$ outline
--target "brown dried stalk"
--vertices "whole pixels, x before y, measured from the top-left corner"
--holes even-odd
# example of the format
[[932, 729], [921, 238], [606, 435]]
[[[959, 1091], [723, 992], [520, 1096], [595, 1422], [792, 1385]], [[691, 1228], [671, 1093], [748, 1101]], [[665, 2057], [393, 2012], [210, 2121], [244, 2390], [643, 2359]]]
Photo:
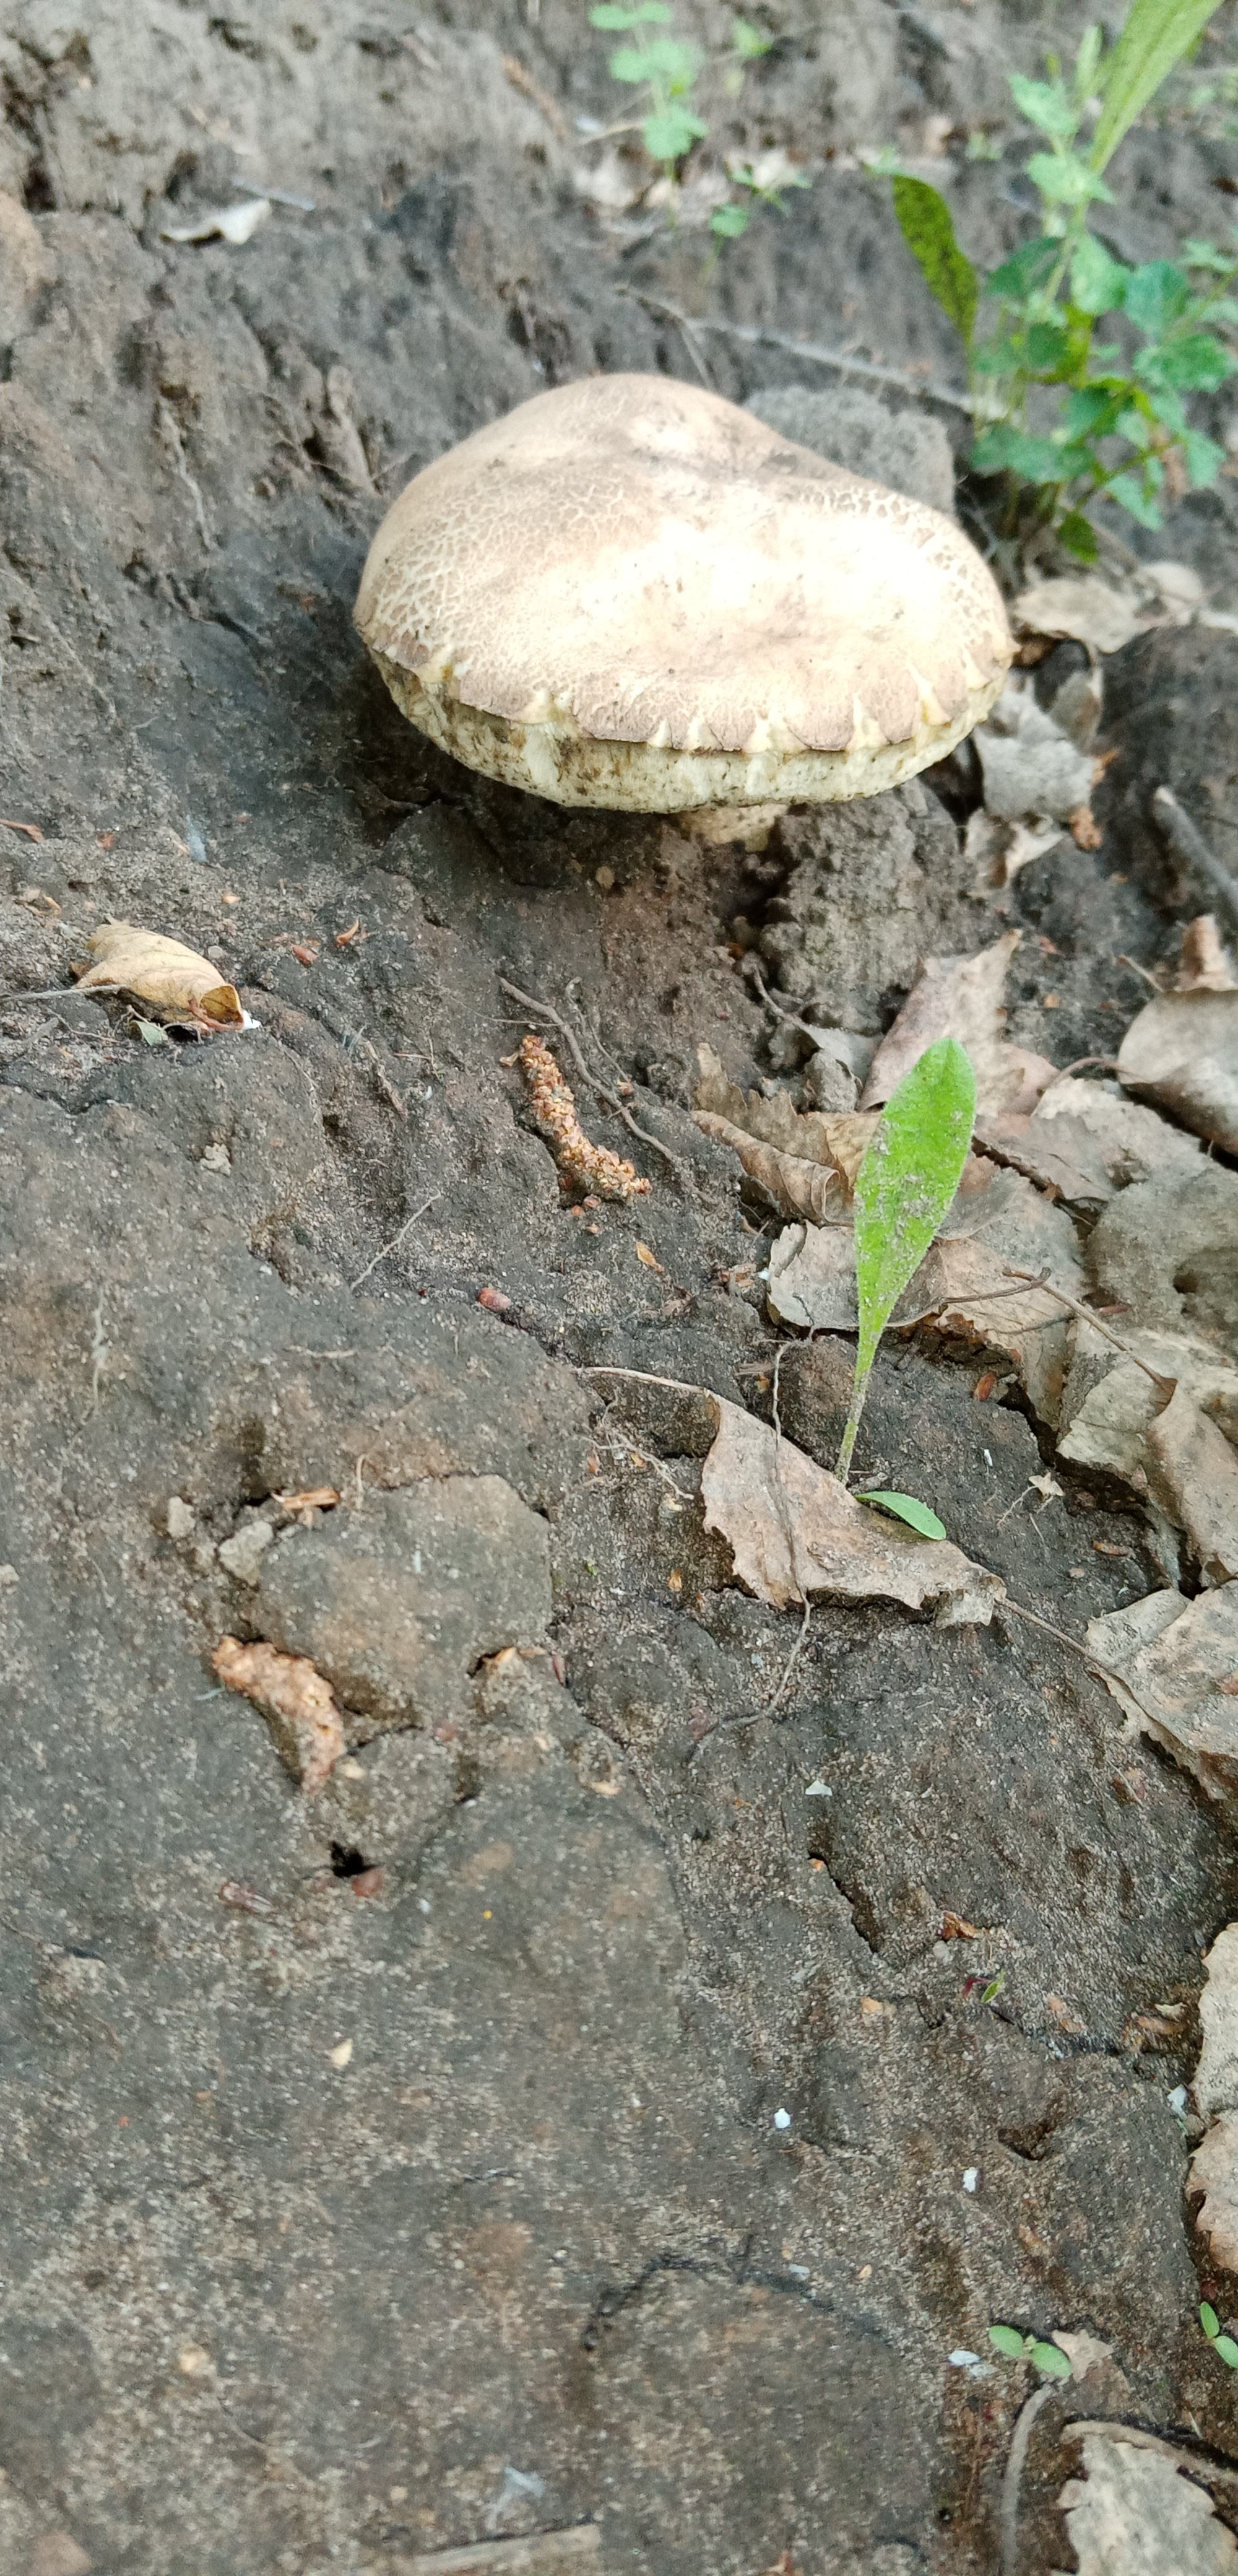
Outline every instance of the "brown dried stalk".
[[561, 1185], [600, 1197], [622, 1201], [649, 1192], [650, 1182], [638, 1176], [631, 1162], [591, 1143], [579, 1125], [573, 1095], [543, 1039], [529, 1032], [523, 1039], [517, 1056], [528, 1086], [533, 1117], [550, 1145], [560, 1172]]

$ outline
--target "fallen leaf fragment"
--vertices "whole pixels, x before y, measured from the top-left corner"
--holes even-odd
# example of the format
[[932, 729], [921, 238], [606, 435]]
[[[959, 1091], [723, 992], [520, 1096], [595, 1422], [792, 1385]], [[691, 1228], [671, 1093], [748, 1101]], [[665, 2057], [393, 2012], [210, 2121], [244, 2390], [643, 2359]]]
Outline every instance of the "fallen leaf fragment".
[[[1127, 1357], [1080, 1318], [1071, 1325], [1069, 1360], [1059, 1424], [1059, 1454], [1070, 1462], [1121, 1476], [1141, 1493], [1151, 1490], [1178, 1528], [1196, 1527], [1208, 1546], [1224, 1543], [1224, 1519], [1217, 1535], [1208, 1536], [1209, 1495], [1188, 1491], [1182, 1480], [1192, 1474], [1183, 1408], [1160, 1434], [1160, 1453], [1153, 1447], [1152, 1432], [1164, 1407], [1147, 1369], [1172, 1382], [1218, 1433], [1238, 1427], [1238, 1369], [1213, 1345], [1185, 1335], [1147, 1330], [1124, 1320], [1122, 1335]], [[1209, 1451], [1220, 1463], [1223, 1488], [1228, 1489], [1235, 1456], [1226, 1439], [1222, 1451]]]
[[648, 1245], [638, 1239], [634, 1246], [637, 1258], [644, 1266], [663, 1276], [666, 1275], [664, 1267]]
[[585, 1136], [576, 1114], [574, 1097], [545, 1041], [530, 1032], [522, 1041], [517, 1057], [529, 1088], [530, 1105], [534, 1120], [549, 1143], [565, 1190], [575, 1188], [608, 1199], [623, 1200], [650, 1192], [649, 1180], [638, 1177], [631, 1162], [595, 1145]]
[[970, 956], [927, 957], [918, 982], [876, 1052], [861, 1099], [861, 1110], [882, 1106], [928, 1045], [944, 1037], [954, 1037], [967, 1051], [977, 1076], [977, 1116], [1014, 1112], [1030, 1113], [1056, 1070], [1046, 1058], [1010, 1045], [1001, 1034], [1005, 1017], [1002, 999], [1007, 969], [1019, 941], [1019, 931], [1010, 931], [988, 948]]
[[207, 210], [194, 224], [186, 226], [167, 226], [162, 229], [161, 238], [177, 244], [202, 243], [218, 236], [232, 246], [243, 246], [271, 214], [271, 201], [262, 196], [222, 209]]
[[1238, 989], [1203, 986], [1155, 996], [1134, 1019], [1122, 1040], [1117, 1059], [1118, 1076], [1124, 1085], [1157, 1101], [1182, 1120], [1187, 1127], [1230, 1152], [1238, 1152]]
[[1152, 2446], [1124, 2428], [1097, 2430], [1081, 2425], [1068, 2428], [1080, 2440], [1085, 2478], [1069, 2480], [1058, 2497], [1081, 2576], [1155, 2576], [1227, 2576], [1238, 2576], [1238, 2546], [1225, 2526], [1216, 2520], [1212, 2499], [1184, 2470], [1199, 2471], [1195, 2456], [1183, 2452], [1177, 2460], [1166, 2445]]
[[1088, 1623], [1086, 1645], [1103, 1666], [1107, 1688], [1141, 1729], [1159, 1743], [1198, 1780], [1208, 1796], [1233, 1808], [1238, 1804], [1238, 1700], [1226, 1686], [1238, 1670], [1238, 1586], [1226, 1584], [1187, 1600], [1171, 1587]]
[[699, 1130], [732, 1149], [745, 1172], [763, 1187], [776, 1208], [785, 1216], [806, 1218], [818, 1226], [846, 1214], [851, 1196], [841, 1173], [836, 1168], [790, 1154], [760, 1141], [721, 1115], [697, 1109], [692, 1115]]
[[308, 1658], [285, 1654], [265, 1642], [245, 1643], [231, 1635], [222, 1638], [212, 1657], [213, 1668], [224, 1685], [249, 1697], [268, 1719], [279, 1753], [308, 1798], [320, 1792], [346, 1748], [342, 1718], [330, 1686]]
[[346, 949], [365, 936], [362, 927], [361, 919], [359, 915], [347, 928], [335, 935], [334, 944], [337, 949]]
[[79, 992], [112, 988], [137, 996], [162, 1021], [211, 1031], [244, 1027], [246, 1017], [233, 984], [221, 981], [217, 966], [179, 942], [123, 921], [112, 921], [93, 933], [87, 943], [91, 962], [76, 984]]
[[43, 843], [45, 836], [41, 828], [33, 824], [8, 818], [0, 818], [0, 827], [27, 836], [33, 843]]
[[996, 818], [1044, 817], [1064, 822], [1088, 800], [1093, 782], [1091, 758], [1038, 702], [1033, 688], [1011, 679], [987, 719], [973, 734], [983, 773], [985, 808]]
[[1181, 961], [1173, 989], [1181, 993], [1234, 991], [1236, 980], [1228, 953], [1224, 945], [1215, 915], [1206, 913], [1190, 923], [1183, 934]]
[[341, 1499], [340, 1492], [331, 1485], [322, 1486], [290, 1492], [276, 1493], [272, 1498], [287, 1515], [296, 1519], [304, 1526], [314, 1526], [319, 1512], [337, 1506]]
[[1211, 2260], [1219, 2270], [1238, 2274], [1238, 2110], [1228, 2110], [1215, 2118], [1190, 2161], [1187, 2192], [1204, 2194], [1194, 2222], [1207, 2241]]
[[291, 941], [289, 944], [290, 952], [304, 967], [309, 968], [316, 962], [319, 952], [319, 943], [312, 941], [301, 942]]
[[863, 1507], [836, 1478], [739, 1406], [711, 1396], [719, 1427], [703, 1466], [701, 1486], [705, 1529], [719, 1531], [732, 1550], [735, 1577], [770, 1607], [783, 1608], [817, 1595], [841, 1600], [894, 1599], [914, 1609], [934, 1608], [938, 1625], [987, 1624], [1005, 1589], [998, 1577], [973, 1563], [948, 1541], [924, 1540]]
[[1055, 2330], [1050, 2338], [1070, 2361], [1074, 2378], [1081, 2379], [1091, 2370], [1112, 2357], [1112, 2346], [1084, 2329], [1073, 2332]]
[[1072, 638], [1101, 653], [1119, 652], [1143, 628], [1145, 621], [1131, 593], [1113, 588], [1094, 574], [1049, 578], [1024, 589], [1014, 600], [1012, 614], [1016, 625], [1026, 632], [1057, 638]]
[[1152, 1496], [1186, 1534], [1206, 1582], [1220, 1584], [1238, 1577], [1238, 1454], [1212, 1419], [1202, 1412], [1185, 1388], [1178, 1384], [1166, 1408], [1154, 1416], [1146, 1435]]
[[981, 1937], [979, 1928], [952, 1912], [947, 1911], [943, 1917], [939, 1938], [946, 1942], [958, 1939], [968, 1941]]

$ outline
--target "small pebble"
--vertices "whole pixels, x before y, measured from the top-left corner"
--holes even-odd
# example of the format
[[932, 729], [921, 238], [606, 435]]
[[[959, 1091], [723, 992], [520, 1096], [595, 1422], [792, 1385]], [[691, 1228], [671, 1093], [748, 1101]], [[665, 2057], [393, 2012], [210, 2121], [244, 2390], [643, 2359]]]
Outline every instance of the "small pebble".
[[184, 1540], [192, 1533], [196, 1517], [191, 1507], [180, 1496], [172, 1496], [166, 1505], [166, 1526], [169, 1537], [176, 1541]]
[[792, 2126], [791, 2115], [785, 2108], [778, 2108], [773, 2115], [773, 2124], [777, 2130], [785, 2132]]
[[351, 2039], [346, 2039], [331, 2049], [328, 2053], [330, 2063], [338, 2069], [345, 2069], [350, 2062], [353, 2054], [353, 2043]]
[[595, 873], [595, 882], [600, 891], [605, 893], [613, 890], [615, 883], [615, 871], [608, 866], [600, 866]]
[[974, 2194], [977, 2190], [979, 2178], [979, 2169], [973, 2166], [966, 2169], [963, 2174], [962, 2181], [963, 2190], [969, 2194]]

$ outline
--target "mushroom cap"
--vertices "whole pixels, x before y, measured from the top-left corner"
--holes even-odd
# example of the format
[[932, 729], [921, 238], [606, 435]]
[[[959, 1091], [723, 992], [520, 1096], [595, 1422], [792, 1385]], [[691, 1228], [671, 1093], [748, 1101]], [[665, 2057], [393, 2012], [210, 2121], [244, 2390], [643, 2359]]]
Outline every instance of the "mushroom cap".
[[389, 510], [369, 549], [355, 620], [400, 706], [421, 728], [467, 764], [562, 802], [653, 810], [871, 794], [939, 758], [982, 717], [1000, 690], [1013, 648], [1000, 595], [983, 561], [950, 519], [801, 448], [724, 399], [667, 377], [597, 376], [536, 397], [468, 439], [416, 476]]

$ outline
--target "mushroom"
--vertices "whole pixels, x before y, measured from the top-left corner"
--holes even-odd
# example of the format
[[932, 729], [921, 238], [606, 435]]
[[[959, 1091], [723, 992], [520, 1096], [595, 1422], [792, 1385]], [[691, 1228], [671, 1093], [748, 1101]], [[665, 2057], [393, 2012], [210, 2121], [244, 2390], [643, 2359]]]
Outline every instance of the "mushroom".
[[467, 766], [562, 804], [649, 811], [840, 799], [879, 793], [941, 758], [983, 718], [1001, 690], [1012, 648], [1001, 596], [983, 561], [953, 523], [937, 512], [822, 459], [715, 395], [666, 377], [598, 376], [536, 396], [417, 474], [386, 514], [368, 553], [355, 621], [398, 706], [425, 734]]

